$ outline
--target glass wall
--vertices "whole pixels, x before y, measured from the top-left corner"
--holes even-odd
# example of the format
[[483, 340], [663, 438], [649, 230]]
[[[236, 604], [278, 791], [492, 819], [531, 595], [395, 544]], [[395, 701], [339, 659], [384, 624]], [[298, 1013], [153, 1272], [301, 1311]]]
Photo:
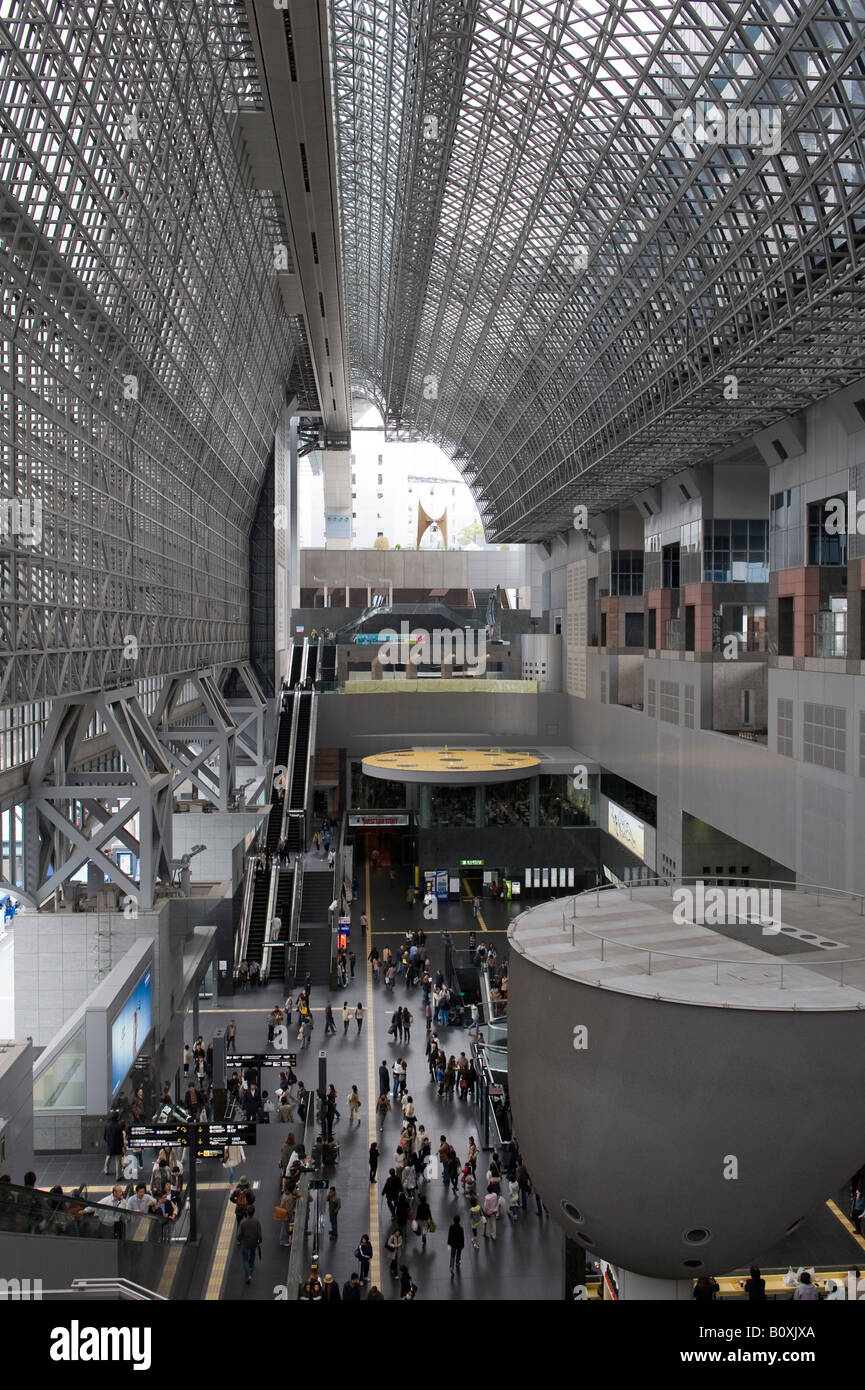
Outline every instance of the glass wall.
[[351, 784], [350, 805], [352, 809], [360, 810], [379, 809], [400, 809], [405, 807], [407, 790], [404, 784], [376, 778], [367, 777], [363, 772], [361, 763], [354, 760], [351, 764]]
[[57, 1056], [48, 1065], [34, 1081], [33, 1101], [35, 1110], [66, 1109], [84, 1109], [86, 1101], [85, 1035], [83, 1025], [73, 1036]]
[[598, 779], [595, 774], [587, 778], [588, 785], [584, 788], [574, 785], [575, 778], [566, 774], [547, 774], [539, 776], [539, 806], [541, 826], [585, 826], [598, 824]]
[[485, 822], [487, 826], [515, 824], [530, 825], [530, 779], [523, 779], [515, 782], [486, 786], [486, 807]]
[[474, 785], [468, 786], [438, 786], [434, 785], [430, 787], [431, 799], [431, 826], [475, 827], [475, 810], [476, 798]]
[[739, 582], [762, 583], [768, 582], [768, 520], [727, 520], [717, 519], [704, 521], [704, 578], [706, 582], [721, 583]]

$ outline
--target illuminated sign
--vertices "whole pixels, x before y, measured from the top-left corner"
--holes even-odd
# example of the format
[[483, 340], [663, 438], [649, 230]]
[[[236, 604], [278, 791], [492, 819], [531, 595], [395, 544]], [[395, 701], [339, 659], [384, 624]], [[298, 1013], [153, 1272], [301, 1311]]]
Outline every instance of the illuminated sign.
[[151, 1029], [151, 969], [144, 974], [111, 1025], [112, 1095], [116, 1092], [132, 1068]]
[[642, 860], [645, 856], [645, 826], [643, 822], [610, 800], [608, 806], [608, 833], [633, 854]]
[[394, 814], [390, 815], [374, 813], [369, 814], [359, 813], [350, 813], [349, 818], [349, 825], [353, 827], [377, 827], [408, 826], [409, 818], [407, 814]]
[[459, 861], [461, 867], [476, 866], [485, 866], [485, 860], [480, 858], [464, 858]]

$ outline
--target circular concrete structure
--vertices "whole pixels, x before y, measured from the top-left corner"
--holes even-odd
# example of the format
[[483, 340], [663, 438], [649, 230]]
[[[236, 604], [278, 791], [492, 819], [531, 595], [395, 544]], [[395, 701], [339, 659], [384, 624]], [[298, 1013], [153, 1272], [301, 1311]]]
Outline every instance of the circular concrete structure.
[[[670, 888], [580, 894], [523, 912], [510, 926], [508, 1029], [509, 1091], [516, 1133], [534, 1181], [552, 1217], [584, 1247], [630, 1271], [664, 1280], [731, 1271], [759, 1258], [856, 1171], [865, 1151], [865, 1118], [852, 1100], [865, 1080], [865, 950], [789, 956], [767, 948], [760, 921], [755, 921], [753, 942], [676, 919]], [[863, 927], [854, 905], [848, 946]], [[800, 920], [809, 920], [807, 903], [799, 901]]]
[[533, 775], [540, 768], [540, 759], [530, 753], [494, 748], [481, 749], [445, 748], [406, 749], [372, 755], [363, 760], [362, 768], [365, 775], [399, 782], [459, 785], [491, 784], [517, 780]]

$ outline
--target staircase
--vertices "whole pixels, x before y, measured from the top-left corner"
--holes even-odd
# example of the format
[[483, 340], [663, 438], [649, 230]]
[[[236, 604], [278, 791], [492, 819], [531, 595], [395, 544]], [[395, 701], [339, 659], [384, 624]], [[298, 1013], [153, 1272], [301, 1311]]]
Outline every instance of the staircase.
[[300, 939], [311, 944], [300, 948], [297, 954], [297, 981], [302, 982], [306, 974], [310, 972], [313, 985], [329, 987], [331, 972], [331, 930], [328, 924], [328, 909], [333, 897], [333, 874], [327, 870], [307, 869], [304, 874], [300, 913]]

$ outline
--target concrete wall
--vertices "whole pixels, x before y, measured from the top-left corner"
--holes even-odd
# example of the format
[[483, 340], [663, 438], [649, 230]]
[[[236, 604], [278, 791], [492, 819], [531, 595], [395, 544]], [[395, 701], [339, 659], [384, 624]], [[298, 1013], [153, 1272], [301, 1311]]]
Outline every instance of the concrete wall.
[[[553, 1219], [595, 1253], [638, 1273], [670, 1279], [746, 1266], [855, 1172], [865, 1149], [865, 1117], [850, 1101], [865, 1078], [858, 1012], [793, 1013], [671, 1004], [568, 981], [510, 951], [509, 1088], [516, 1133], [534, 1183]], [[688, 1244], [683, 1234], [701, 1226], [712, 1234], [705, 1244]], [[807, 1143], [807, 1161], [803, 1161], [803, 1116], [819, 1143]], [[587, 1049], [575, 1050], [574, 1028], [588, 1028]], [[570, 1201], [582, 1216], [580, 1225], [569, 1220], [560, 1204]], [[731, 1155], [738, 1161], [738, 1179], [723, 1177]], [[548, 1143], [551, 1116], [555, 1116], [557, 1142]], [[686, 1268], [685, 1260], [702, 1260], [702, 1269]]]
[[126, 918], [122, 911], [99, 913], [34, 913], [21, 909], [14, 920], [15, 956], [15, 1016], [17, 1037], [31, 1037], [37, 1046], [45, 1046], [137, 939], [151, 937], [155, 940], [155, 974], [154, 1023], [161, 1035], [167, 1035], [182, 986], [184, 941], [195, 925], [209, 920], [223, 899], [223, 891], [218, 887], [208, 896], [162, 900], [155, 911]]
[[22, 1183], [24, 1174], [33, 1167], [34, 1140], [33, 1099], [33, 1048], [29, 1042], [0, 1044], [0, 1174], [8, 1174], [14, 1183]]
[[446, 738], [456, 744], [477, 741], [522, 744], [528, 741], [567, 741], [567, 706], [564, 694], [501, 694], [473, 691], [444, 694], [397, 694], [384, 689], [382, 693], [357, 695], [320, 694], [318, 706], [318, 743], [324, 747], [351, 747], [369, 753], [410, 739], [419, 746], [434, 745]]
[[235, 888], [236, 857], [234, 853], [236, 845], [241, 845], [249, 833], [254, 833], [266, 814], [263, 809], [255, 812], [196, 812], [174, 813], [172, 817], [173, 857], [179, 859], [196, 844], [206, 844], [206, 850], [192, 858], [190, 865], [190, 877], [193, 882], [216, 883], [227, 881]]

